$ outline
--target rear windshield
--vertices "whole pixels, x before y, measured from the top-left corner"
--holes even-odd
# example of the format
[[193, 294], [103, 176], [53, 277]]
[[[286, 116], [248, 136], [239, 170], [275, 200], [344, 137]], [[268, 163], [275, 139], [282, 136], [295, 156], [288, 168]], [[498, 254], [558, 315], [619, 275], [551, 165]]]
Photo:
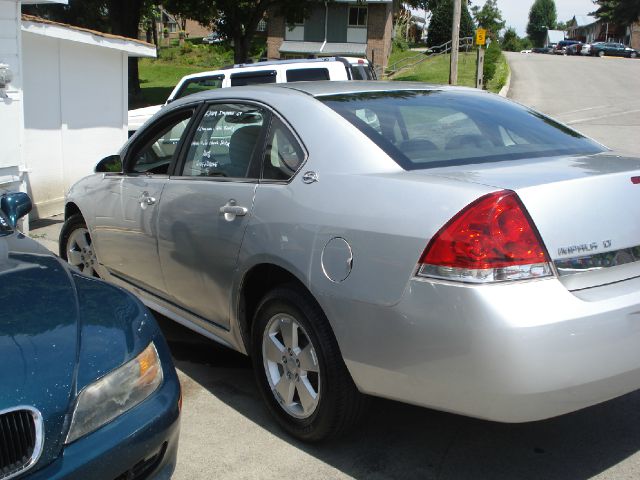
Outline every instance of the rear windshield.
[[471, 91], [393, 91], [344, 94], [318, 97], [323, 102], [348, 120], [388, 154], [403, 168], [408, 170], [560, 155], [593, 154], [605, 151], [602, 146], [571, 129], [539, 113], [497, 96]]

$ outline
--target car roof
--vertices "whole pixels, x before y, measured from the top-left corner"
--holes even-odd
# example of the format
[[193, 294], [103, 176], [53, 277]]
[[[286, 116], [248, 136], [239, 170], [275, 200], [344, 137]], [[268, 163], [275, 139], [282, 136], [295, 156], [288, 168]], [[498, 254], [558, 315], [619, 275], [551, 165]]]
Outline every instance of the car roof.
[[173, 102], [164, 107], [161, 111], [169, 111], [184, 105], [210, 100], [250, 100], [267, 102], [273, 97], [281, 97], [283, 93], [287, 93], [290, 97], [295, 95], [306, 98], [345, 94], [351, 94], [372, 92], [429, 90], [450, 91], [460, 91], [479, 94], [487, 94], [487, 92], [473, 88], [434, 84], [429, 84], [421, 82], [379, 81], [311, 81], [307, 82], [277, 83], [252, 85], [215, 89], [189, 95]]

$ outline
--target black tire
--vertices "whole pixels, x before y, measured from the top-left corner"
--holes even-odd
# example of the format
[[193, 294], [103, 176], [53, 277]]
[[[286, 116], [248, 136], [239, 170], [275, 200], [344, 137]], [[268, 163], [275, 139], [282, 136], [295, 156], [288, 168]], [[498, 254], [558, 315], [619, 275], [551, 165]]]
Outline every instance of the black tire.
[[[325, 440], [343, 435], [357, 423], [365, 409], [366, 397], [358, 391], [344, 363], [339, 348], [328, 321], [321, 309], [308, 293], [294, 285], [285, 285], [269, 292], [261, 301], [256, 311], [252, 326], [252, 359], [256, 380], [262, 397], [270, 412], [284, 430], [296, 438], [311, 442]], [[302, 328], [315, 351], [318, 364], [318, 400], [314, 411], [307, 418], [297, 418], [282, 407], [268, 381], [263, 354], [263, 335], [271, 320], [282, 314], [293, 318]]]
[[[83, 229], [88, 230], [85, 220], [79, 212], [69, 217], [65, 222], [61, 230], [59, 241], [59, 255], [61, 258], [69, 263], [68, 252], [68, 243], [71, 236], [79, 229]], [[85, 272], [86, 267], [82, 266], [75, 266], [82, 272], [94, 277], [100, 278], [98, 274], [93, 267], [91, 272], [87, 271]], [[88, 239], [89, 243], [93, 244], [89, 235]], [[95, 264], [97, 265], [97, 261], [96, 259]]]

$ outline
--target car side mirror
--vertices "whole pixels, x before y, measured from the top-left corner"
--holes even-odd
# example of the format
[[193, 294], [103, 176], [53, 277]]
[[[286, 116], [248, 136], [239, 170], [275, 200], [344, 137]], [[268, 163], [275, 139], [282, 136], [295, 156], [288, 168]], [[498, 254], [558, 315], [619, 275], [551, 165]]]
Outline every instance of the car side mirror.
[[2, 195], [0, 198], [0, 209], [6, 216], [10, 226], [15, 229], [18, 220], [28, 214], [32, 209], [32, 203], [30, 198], [25, 192], [15, 192]]
[[111, 155], [102, 159], [96, 166], [94, 171], [97, 173], [120, 173], [123, 171], [122, 164], [122, 160], [120, 155]]

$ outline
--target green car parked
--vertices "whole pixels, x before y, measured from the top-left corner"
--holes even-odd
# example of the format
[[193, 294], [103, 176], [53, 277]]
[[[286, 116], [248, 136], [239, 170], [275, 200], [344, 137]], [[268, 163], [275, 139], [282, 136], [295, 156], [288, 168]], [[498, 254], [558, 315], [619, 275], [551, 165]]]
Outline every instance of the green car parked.
[[605, 55], [610, 56], [621, 56], [631, 58], [636, 58], [639, 53], [638, 51], [624, 45], [625, 44], [608, 42], [606, 43], [600, 43], [592, 45], [591, 50], [591, 55], [596, 56], [604, 57]]

